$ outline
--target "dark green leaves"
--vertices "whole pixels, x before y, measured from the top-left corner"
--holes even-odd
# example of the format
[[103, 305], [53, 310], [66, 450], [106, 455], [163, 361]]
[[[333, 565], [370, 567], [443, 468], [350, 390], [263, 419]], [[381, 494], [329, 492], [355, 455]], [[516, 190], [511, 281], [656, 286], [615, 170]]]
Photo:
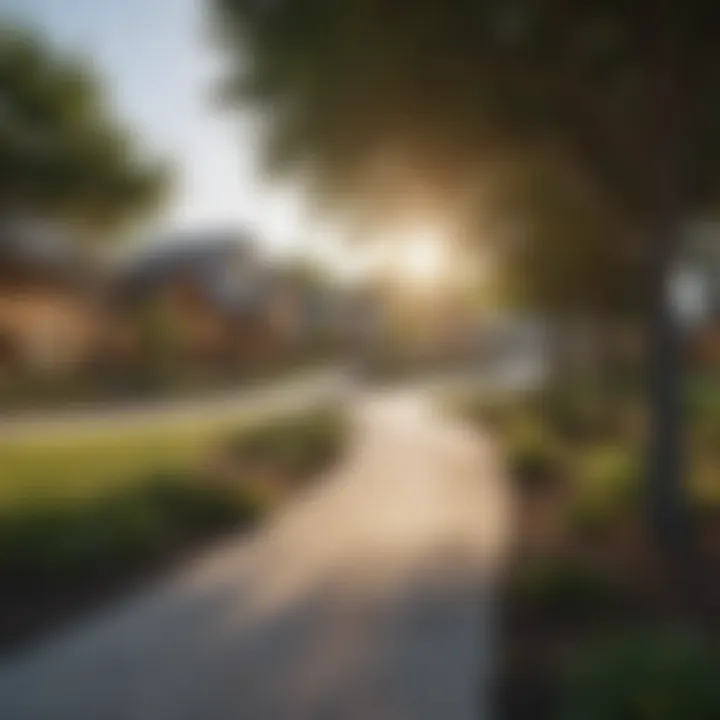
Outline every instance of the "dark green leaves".
[[7, 27], [0, 27], [0, 206], [16, 212], [47, 216], [85, 227], [110, 227], [150, 208], [160, 200], [167, 180], [166, 171], [155, 162], [143, 157], [133, 134], [113, 117], [101, 82], [86, 59], [55, 49], [43, 38]]

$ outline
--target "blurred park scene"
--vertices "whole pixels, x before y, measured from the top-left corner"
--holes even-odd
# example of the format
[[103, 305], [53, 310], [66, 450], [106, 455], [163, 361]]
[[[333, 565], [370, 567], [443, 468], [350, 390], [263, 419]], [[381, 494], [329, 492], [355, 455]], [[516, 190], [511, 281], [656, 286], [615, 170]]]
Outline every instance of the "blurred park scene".
[[391, 3], [361, 0], [130, 0], [122, 6], [103, 0], [12, 0], [0, 23], [0, 718], [396, 719], [709, 720], [720, 717], [720, 186], [718, 6], [704, 0], [552, 0], [427, 0]]

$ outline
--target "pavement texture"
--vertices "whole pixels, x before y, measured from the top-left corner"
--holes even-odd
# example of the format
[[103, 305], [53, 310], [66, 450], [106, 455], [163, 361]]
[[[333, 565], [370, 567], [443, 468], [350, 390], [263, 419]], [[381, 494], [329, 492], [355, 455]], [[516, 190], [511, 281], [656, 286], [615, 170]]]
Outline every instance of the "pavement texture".
[[505, 553], [511, 524], [505, 483], [491, 444], [440, 414], [417, 392], [359, 396], [351, 402], [355, 426], [354, 440], [346, 459], [254, 536], [234, 538], [138, 596], [0, 664], [0, 719], [16, 720], [466, 720], [493, 717], [487, 688], [494, 659], [493, 580]]

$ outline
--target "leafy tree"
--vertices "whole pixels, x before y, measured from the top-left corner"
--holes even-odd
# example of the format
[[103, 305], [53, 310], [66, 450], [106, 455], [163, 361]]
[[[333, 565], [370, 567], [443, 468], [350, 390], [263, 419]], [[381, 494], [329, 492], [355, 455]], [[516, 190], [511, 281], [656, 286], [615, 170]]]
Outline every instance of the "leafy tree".
[[504, 239], [494, 243], [496, 275], [505, 303], [545, 316], [549, 333], [546, 337], [552, 354], [551, 377], [559, 386], [566, 387], [576, 380], [598, 392], [598, 401], [611, 413], [618, 399], [615, 393], [618, 368], [628, 359], [623, 350], [627, 330], [637, 327], [641, 319], [642, 299], [639, 260], [632, 241], [621, 241], [628, 231], [623, 220], [593, 186], [566, 167], [539, 158], [533, 162], [511, 163], [495, 170], [491, 197], [480, 216], [483, 227], [476, 232]]
[[509, 301], [561, 318], [583, 316], [619, 319], [637, 313], [639, 301], [636, 282], [637, 260], [631, 244], [623, 246], [619, 240], [627, 231], [622, 218], [617, 216], [593, 187], [581, 176], [555, 164], [523, 162], [521, 166], [499, 167], [494, 171], [493, 186], [479, 216], [479, 226], [475, 232], [502, 239], [492, 248], [502, 274], [510, 284]]
[[229, 96], [252, 101], [267, 112], [269, 160], [274, 167], [300, 167], [330, 200], [364, 206], [380, 216], [384, 209], [416, 212], [432, 203], [439, 208], [469, 204], [497, 159], [551, 152], [599, 189], [627, 229], [614, 243], [632, 243], [642, 271], [636, 281], [641, 285], [648, 333], [648, 369], [652, 421], [648, 456], [652, 515], [661, 536], [677, 547], [683, 532], [682, 460], [679, 339], [666, 294], [685, 221], [705, 209], [717, 186], [720, 146], [715, 128], [720, 117], [720, 45], [716, 42], [720, 5], [710, 0], [351, 0], [216, 0], [219, 33], [236, 70], [227, 87]]
[[78, 230], [116, 229], [121, 223], [154, 208], [162, 199], [168, 180], [166, 168], [144, 157], [134, 135], [114, 118], [101, 81], [87, 60], [52, 47], [45, 38], [10, 26], [0, 26], [0, 213], [39, 215], [70, 223]]

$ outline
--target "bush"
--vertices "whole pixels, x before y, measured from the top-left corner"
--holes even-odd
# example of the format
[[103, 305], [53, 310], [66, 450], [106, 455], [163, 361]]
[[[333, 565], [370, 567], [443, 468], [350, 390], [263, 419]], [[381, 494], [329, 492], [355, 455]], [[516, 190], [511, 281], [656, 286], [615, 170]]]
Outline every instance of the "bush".
[[544, 612], [557, 612], [570, 619], [595, 610], [606, 610], [609, 605], [617, 604], [621, 598], [620, 589], [615, 581], [609, 575], [590, 563], [581, 559], [561, 556], [540, 559], [519, 570], [510, 588], [514, 599], [527, 607]]
[[104, 568], [136, 557], [140, 552], [152, 556], [162, 545], [165, 539], [165, 529], [148, 509], [138, 504], [123, 502], [116, 508], [107, 501], [102, 504], [94, 503], [86, 508], [36, 507], [3, 519], [0, 525], [0, 575], [22, 585], [73, 582], [87, 573], [94, 573]]
[[691, 417], [708, 422], [716, 428], [720, 426], [720, 385], [715, 378], [696, 376], [690, 378], [687, 384], [686, 391], [687, 410]]
[[708, 529], [714, 527], [716, 528], [720, 527], [720, 489], [716, 481], [716, 475], [713, 473], [711, 485], [709, 477], [707, 481], [703, 478], [699, 479], [691, 489], [692, 490], [690, 507], [693, 519], [698, 522], [700, 526]]
[[546, 489], [560, 478], [564, 469], [564, 455], [563, 450], [556, 438], [545, 427], [530, 419], [523, 421], [510, 431], [506, 443], [507, 461], [512, 477], [522, 490], [529, 491]]
[[617, 413], [610, 408], [606, 399], [600, 396], [599, 390], [587, 385], [579, 385], [562, 390], [552, 389], [541, 393], [533, 399], [533, 405], [554, 431], [567, 440], [573, 442], [583, 442], [612, 435], [618, 423]]
[[641, 469], [637, 456], [628, 449], [618, 446], [606, 446], [591, 449], [579, 461], [577, 496], [569, 510], [569, 521], [572, 527], [581, 533], [593, 536], [604, 533], [638, 507], [642, 490], [642, 476]]
[[[85, 582], [86, 576], [117, 572], [160, 557], [189, 542], [241, 525], [250, 524], [264, 514], [272, 500], [270, 482], [236, 482], [235, 472], [228, 481], [209, 472], [157, 471], [157, 467], [190, 467], [199, 465], [203, 455], [218, 442], [215, 429], [209, 436], [173, 435], [161, 442], [162, 447], [137, 445], [91, 446], [91, 451], [70, 447], [38, 463], [42, 454], [24, 447], [5, 453], [10, 477], [19, 478], [18, 486], [41, 489], [43, 493], [23, 492], [0, 509], [0, 586], [6, 581], [11, 587], [48, 589]], [[324, 409], [245, 430], [231, 440], [233, 452], [242, 459], [275, 463], [287, 478], [298, 478], [316, 471], [339, 452], [346, 433], [342, 415]], [[43, 492], [46, 487], [71, 488], [77, 484], [75, 491], [59, 495]], [[122, 478], [121, 482], [103, 483], [109, 467]]]
[[240, 466], [259, 465], [275, 470], [285, 476], [296, 479], [315, 473], [339, 454], [347, 433], [345, 417], [339, 411], [324, 409], [312, 414], [303, 413], [296, 416], [242, 431], [228, 441], [230, 455]]
[[160, 474], [134, 486], [82, 504], [61, 503], [15, 508], [0, 520], [0, 576], [21, 585], [50, 585], [75, 582], [87, 574], [114, 570], [127, 564], [154, 558], [190, 539], [255, 520], [264, 509], [250, 491], [215, 487], [199, 478], [174, 474]]
[[586, 650], [575, 660], [563, 694], [561, 720], [709, 720], [720, 717], [720, 666], [717, 655], [702, 641], [685, 633], [664, 631], [659, 633], [644, 633], [621, 636]]
[[203, 478], [197, 478], [190, 475], [166, 474], [162, 473], [150, 479], [144, 487], [145, 502], [159, 511], [170, 525], [191, 534], [207, 532], [241, 522], [253, 522], [265, 511], [260, 497], [252, 494], [249, 488], [238, 488], [217, 486]]
[[516, 403], [506, 398], [471, 397], [450, 398], [448, 405], [451, 412], [474, 426], [496, 432], [508, 431], [513, 420], [518, 412], [518, 408]]

